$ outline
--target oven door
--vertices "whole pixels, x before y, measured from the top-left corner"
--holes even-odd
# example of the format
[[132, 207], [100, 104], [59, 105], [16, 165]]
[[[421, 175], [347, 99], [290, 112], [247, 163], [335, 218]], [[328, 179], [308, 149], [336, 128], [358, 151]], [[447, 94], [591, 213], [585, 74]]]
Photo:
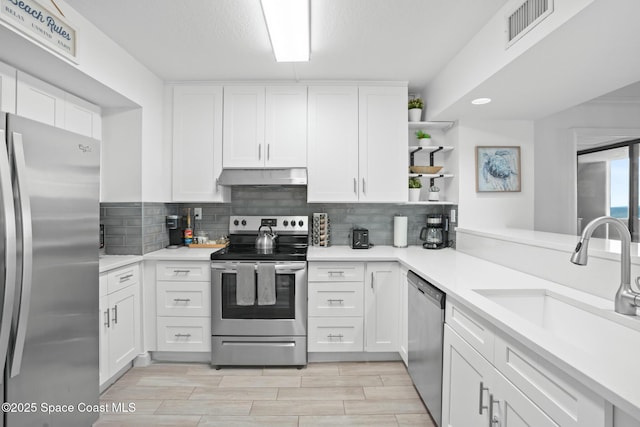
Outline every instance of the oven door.
[[[307, 301], [307, 273], [306, 262], [211, 262], [212, 300], [212, 335], [225, 336], [287, 336], [306, 335]], [[257, 269], [258, 264], [273, 264], [275, 268], [275, 289], [276, 303], [269, 305], [241, 305], [237, 304], [236, 289], [237, 268], [239, 264], [251, 264]]]

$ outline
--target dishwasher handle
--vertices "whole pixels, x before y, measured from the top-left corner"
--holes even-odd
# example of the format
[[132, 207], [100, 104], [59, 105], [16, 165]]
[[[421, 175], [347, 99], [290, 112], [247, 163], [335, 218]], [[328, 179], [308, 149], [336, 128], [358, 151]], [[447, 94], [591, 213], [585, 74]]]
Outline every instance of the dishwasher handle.
[[445, 307], [446, 294], [426, 280], [422, 278], [410, 270], [407, 275], [408, 283], [419, 291], [432, 303], [440, 307], [443, 311]]

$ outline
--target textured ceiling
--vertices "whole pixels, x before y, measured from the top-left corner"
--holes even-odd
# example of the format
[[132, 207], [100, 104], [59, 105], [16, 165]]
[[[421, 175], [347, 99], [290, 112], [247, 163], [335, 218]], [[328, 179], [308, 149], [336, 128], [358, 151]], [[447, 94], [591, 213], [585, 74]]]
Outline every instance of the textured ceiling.
[[164, 80], [319, 80], [349, 79], [360, 80], [407, 80], [413, 90], [422, 89], [440, 70], [507, 1], [499, 0], [311, 0], [311, 61], [307, 63], [276, 63], [271, 50], [259, 0], [111, 0], [107, 1], [67, 0], [69, 4]]

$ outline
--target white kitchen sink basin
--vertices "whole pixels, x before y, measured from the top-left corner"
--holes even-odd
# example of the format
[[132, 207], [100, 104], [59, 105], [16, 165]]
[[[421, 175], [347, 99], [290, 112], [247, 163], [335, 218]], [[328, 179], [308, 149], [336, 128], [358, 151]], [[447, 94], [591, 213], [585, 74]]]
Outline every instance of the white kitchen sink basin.
[[503, 289], [501, 290], [474, 290], [479, 294], [573, 346], [595, 355], [601, 354], [613, 345], [622, 346], [617, 348], [624, 348], [624, 355], [617, 354], [616, 358], [621, 357], [630, 361], [637, 358], [640, 353], [640, 318], [636, 316], [626, 316], [613, 312], [613, 300], [611, 304], [611, 310], [605, 310], [544, 289]]

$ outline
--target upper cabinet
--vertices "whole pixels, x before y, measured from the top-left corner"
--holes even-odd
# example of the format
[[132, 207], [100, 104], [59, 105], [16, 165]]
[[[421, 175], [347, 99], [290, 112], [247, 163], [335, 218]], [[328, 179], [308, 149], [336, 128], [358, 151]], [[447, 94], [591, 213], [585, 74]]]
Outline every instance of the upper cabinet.
[[18, 70], [17, 75], [16, 108], [16, 114], [57, 127], [101, 140], [101, 112], [100, 108], [47, 83], [22, 72]]
[[172, 175], [173, 193], [172, 197], [174, 201], [223, 201], [228, 191], [216, 183], [222, 169], [222, 129], [223, 91], [222, 86], [175, 86], [173, 92], [173, 166]]
[[224, 86], [223, 167], [236, 168], [256, 168], [305, 167], [307, 154], [307, 87], [301, 86]]
[[16, 110], [16, 69], [0, 62], [0, 111], [15, 114]]
[[308, 202], [407, 202], [407, 189], [406, 181], [407, 157], [403, 142], [407, 140], [406, 111], [407, 87], [347, 86], [315, 86], [309, 88], [308, 165]]

